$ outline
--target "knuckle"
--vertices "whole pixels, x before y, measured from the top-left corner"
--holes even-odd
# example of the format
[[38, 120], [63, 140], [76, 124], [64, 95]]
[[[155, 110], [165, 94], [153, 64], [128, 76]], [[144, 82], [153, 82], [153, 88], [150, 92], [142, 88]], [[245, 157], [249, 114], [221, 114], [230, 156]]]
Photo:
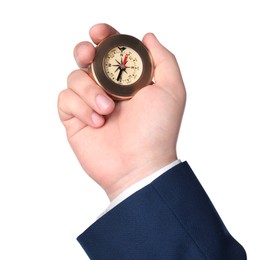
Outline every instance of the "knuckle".
[[61, 91], [58, 96], [58, 106], [60, 106], [66, 98], [68, 95], [68, 89], [65, 89]]

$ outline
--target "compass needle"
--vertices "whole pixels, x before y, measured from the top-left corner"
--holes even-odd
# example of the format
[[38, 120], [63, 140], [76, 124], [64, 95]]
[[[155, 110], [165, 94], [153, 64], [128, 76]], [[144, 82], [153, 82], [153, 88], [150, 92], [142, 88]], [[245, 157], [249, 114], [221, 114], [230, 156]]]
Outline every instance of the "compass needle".
[[117, 81], [121, 81], [121, 77], [122, 75], [123, 69], [120, 69], [120, 71], [117, 78]]

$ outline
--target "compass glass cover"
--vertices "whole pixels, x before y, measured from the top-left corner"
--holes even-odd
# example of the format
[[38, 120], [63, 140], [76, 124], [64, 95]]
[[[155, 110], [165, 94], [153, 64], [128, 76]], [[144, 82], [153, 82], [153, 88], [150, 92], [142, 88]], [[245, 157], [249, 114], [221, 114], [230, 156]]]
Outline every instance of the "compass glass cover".
[[142, 73], [143, 69], [143, 64], [141, 58], [137, 52], [131, 48], [124, 46], [118, 46], [113, 48], [105, 55], [103, 63], [103, 67], [105, 75], [111, 80], [116, 83], [120, 85], [130, 85], [136, 82], [140, 77]]

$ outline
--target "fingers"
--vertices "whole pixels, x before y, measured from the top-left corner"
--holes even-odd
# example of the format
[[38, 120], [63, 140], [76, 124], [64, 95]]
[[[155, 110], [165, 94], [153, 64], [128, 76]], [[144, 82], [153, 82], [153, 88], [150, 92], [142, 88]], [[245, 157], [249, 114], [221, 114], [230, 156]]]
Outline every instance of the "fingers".
[[98, 113], [102, 115], [106, 115], [112, 112], [112, 111], [114, 107], [114, 103], [111, 98], [109, 98], [101, 88], [94, 83], [94, 82], [84, 71], [80, 70], [76, 70], [71, 73], [68, 78], [68, 88], [69, 88], [82, 98], [85, 103], [86, 103], [94, 110]]
[[[61, 120], [67, 128], [68, 127], [72, 125], [76, 127], [80, 124], [80, 128], [87, 126], [99, 127], [103, 125], [104, 123], [104, 118], [100, 115], [98, 114], [87, 104], [74, 92], [70, 89], [66, 89], [60, 93], [59, 98], [58, 104], [59, 110], [59, 115]], [[73, 124], [71, 124], [67, 123], [71, 120], [74, 120]]]
[[143, 37], [143, 42], [150, 51], [152, 55], [154, 62], [155, 67], [154, 78], [156, 84], [160, 85], [160, 87], [164, 88], [172, 94], [179, 92], [183, 95], [185, 95], [185, 89], [180, 70], [176, 59], [174, 55], [162, 45], [152, 33], [148, 33]]
[[[87, 68], [92, 62], [94, 58], [95, 54], [95, 48], [92, 43], [88, 42], [85, 41], [85, 42], [78, 43], [74, 49], [74, 56], [77, 63], [80, 68]], [[96, 24], [90, 29], [89, 33], [92, 40], [95, 44], [98, 44], [104, 39], [111, 35], [118, 33], [114, 28], [107, 24]]]
[[[76, 125], [80, 126], [87, 125], [94, 127], [99, 127], [103, 125], [105, 121], [103, 116], [109, 114], [114, 110], [115, 104], [112, 99], [108, 97], [106, 93], [82, 70], [78, 70], [71, 73], [68, 78], [68, 89], [61, 92], [58, 102], [59, 104], [59, 115], [65, 126], [69, 126], [68, 121], [73, 120], [77, 120], [77, 125], [74, 121], [74, 129]], [[80, 68], [87, 68], [92, 62], [95, 56], [95, 46], [89, 42], [85, 41], [76, 45], [74, 49], [74, 56], [77, 63]], [[107, 24], [97, 24], [91, 28], [89, 33], [92, 40], [95, 44], [99, 44], [103, 39], [111, 35], [118, 33], [114, 28]]]
[[110, 114], [114, 110], [115, 104], [112, 99], [108, 97], [104, 91], [94, 83], [92, 79], [82, 70], [76, 70], [71, 73], [68, 77], [68, 89], [61, 92], [58, 102], [59, 112], [60, 117], [64, 124], [68, 124], [65, 122], [74, 118], [75, 118], [84, 124], [94, 127], [99, 127], [103, 125], [105, 121], [103, 116]]

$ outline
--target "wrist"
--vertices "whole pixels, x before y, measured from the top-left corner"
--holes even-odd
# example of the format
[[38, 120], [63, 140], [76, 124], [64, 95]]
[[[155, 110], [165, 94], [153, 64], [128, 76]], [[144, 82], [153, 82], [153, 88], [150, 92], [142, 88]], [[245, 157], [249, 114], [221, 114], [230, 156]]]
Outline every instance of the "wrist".
[[166, 172], [180, 163], [181, 163], [181, 160], [176, 160], [165, 166], [159, 170], [146, 177], [139, 181], [135, 183], [126, 189], [117, 196], [112, 200], [107, 208], [101, 215], [101, 216], [105, 214], [123, 201], [133, 194], [139, 190], [140, 190], [153, 181], [157, 178], [161, 176], [162, 174]]
[[133, 168], [126, 173], [125, 174], [121, 174], [119, 178], [113, 183], [107, 187], [103, 187], [109, 198], [111, 202], [112, 201], [121, 194], [126, 192], [131, 186], [135, 186], [139, 187], [138, 182], [143, 183], [150, 182], [156, 175], [156, 177], [160, 174], [166, 171], [170, 168], [179, 163], [181, 161], [177, 160], [176, 154], [172, 156], [164, 156], [164, 159], [159, 160], [159, 158], [147, 162], [142, 164], [138, 167]]

